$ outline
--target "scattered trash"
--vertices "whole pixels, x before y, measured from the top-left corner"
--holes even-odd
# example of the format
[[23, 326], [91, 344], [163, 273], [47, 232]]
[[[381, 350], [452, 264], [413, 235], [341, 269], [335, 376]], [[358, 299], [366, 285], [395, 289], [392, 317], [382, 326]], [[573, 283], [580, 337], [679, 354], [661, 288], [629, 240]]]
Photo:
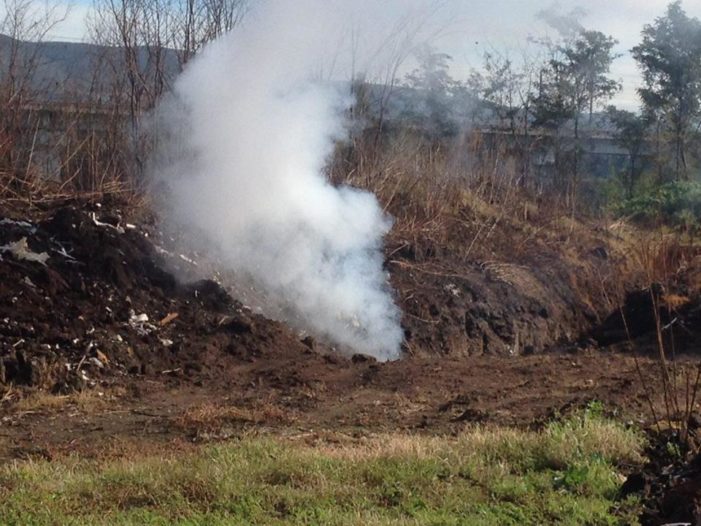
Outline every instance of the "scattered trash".
[[7, 252], [13, 255], [16, 259], [39, 263], [45, 266], [49, 256], [46, 252], [38, 253], [34, 252], [29, 248], [26, 237], [22, 237], [20, 240], [0, 247], [0, 251]]
[[115, 226], [108, 223], [102, 222], [98, 220], [94, 211], [91, 215], [92, 220], [95, 225], [99, 227], [108, 228], [115, 230], [116, 232], [120, 234], [124, 234], [125, 232], [124, 228], [120, 226]]
[[155, 245], [154, 243], [154, 247], [157, 253], [164, 255], [170, 256], [174, 255], [169, 251], [165, 249], [158, 245]]
[[36, 231], [36, 226], [29, 222], [25, 221], [17, 220], [13, 220], [8, 218], [4, 218], [0, 220], [0, 226], [10, 225], [18, 227], [30, 231], [33, 235]]
[[157, 327], [150, 323], [148, 315], [144, 313], [137, 315], [132, 309], [130, 312], [130, 317], [128, 323], [140, 336], [145, 336], [158, 329]]
[[75, 263], [79, 263], [73, 256], [69, 254], [63, 246], [57, 243], [55, 244], [59, 247], [58, 249], [54, 248], [53, 251], [57, 254], [69, 260], [70, 262]]
[[107, 356], [101, 351], [100, 350], [96, 350], [95, 354], [97, 359], [101, 362], [106, 365], [109, 364], [109, 360]]
[[170, 323], [176, 319], [178, 318], [179, 314], [176, 312], [172, 312], [168, 314], [164, 317], [164, 318], [160, 320], [159, 324], [160, 326], [164, 326]]
[[458, 287], [454, 284], [453, 283], [449, 283], [444, 286], [445, 290], [453, 295], [453, 296], [458, 297], [460, 296], [460, 291]]
[[96, 357], [91, 357], [89, 360], [90, 363], [94, 365], [99, 369], [104, 369], [105, 367], [101, 360], [100, 360]]
[[184, 261], [194, 266], [198, 266], [197, 262], [186, 256], [182, 254], [180, 254], [179, 257]]

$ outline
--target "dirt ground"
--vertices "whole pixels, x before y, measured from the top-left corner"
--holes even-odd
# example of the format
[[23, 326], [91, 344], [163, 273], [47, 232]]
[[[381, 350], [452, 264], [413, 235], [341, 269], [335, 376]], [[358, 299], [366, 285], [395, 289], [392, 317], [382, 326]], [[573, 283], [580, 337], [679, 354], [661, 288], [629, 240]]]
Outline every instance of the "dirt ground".
[[266, 317], [233, 298], [225, 281], [195, 253], [186, 251], [173, 238], [160, 232], [151, 216], [130, 214], [114, 204], [66, 203], [30, 213], [0, 212], [0, 460], [36, 457], [52, 458], [71, 453], [88, 456], [177, 447], [265, 432], [329, 438], [336, 434], [360, 437], [369, 433], [397, 430], [451, 435], [474, 423], [532, 426], [596, 399], [625, 420], [647, 425], [665, 410], [653, 312], [658, 312], [664, 339], [679, 342], [671, 388], [683, 399], [697, 370], [701, 313], [698, 291], [684, 290], [683, 300], [658, 286], [640, 290], [618, 279], [622, 257], [605, 232], [548, 242], [537, 236], [510, 259], [511, 247], [465, 261], [445, 247], [431, 247], [393, 235], [388, 238], [386, 264], [401, 307], [406, 338], [402, 360], [382, 364], [365, 355], [340, 355], [332, 346]]
[[646, 384], [642, 384], [632, 357], [593, 351], [575, 355], [565, 353], [505, 358], [489, 356], [438, 359], [416, 357], [392, 363], [357, 362], [291, 353], [280, 356], [262, 356], [246, 362], [233, 357], [222, 360], [229, 382], [192, 382], [168, 375], [131, 378], [112, 383], [106, 381], [84, 394], [29, 398], [12, 404], [12, 391], [6, 392], [0, 434], [0, 455], [6, 459], [35, 455], [52, 457], [62, 453], [98, 454], [122, 442], [138, 441], [141, 447], [225, 439], [253, 431], [283, 433], [313, 433], [336, 432], [353, 435], [392, 430], [450, 434], [476, 422], [532, 426], [594, 399], [603, 401], [610, 408], [620, 408], [626, 418], [642, 422], [649, 417], [646, 392], [656, 392], [659, 387], [653, 363], [649, 358], [640, 362]]

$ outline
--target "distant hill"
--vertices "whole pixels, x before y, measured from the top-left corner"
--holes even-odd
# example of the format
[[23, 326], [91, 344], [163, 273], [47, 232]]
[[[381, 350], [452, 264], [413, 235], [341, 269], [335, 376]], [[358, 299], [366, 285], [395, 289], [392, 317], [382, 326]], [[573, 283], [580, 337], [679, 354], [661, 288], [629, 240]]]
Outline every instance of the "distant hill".
[[[60, 42], [35, 42], [19, 41], [0, 33], [0, 79], [7, 75], [12, 49], [17, 49], [17, 54], [22, 64], [34, 64], [30, 81], [30, 85], [38, 97], [47, 100], [61, 100], [80, 101], [92, 96], [107, 96], [110, 86], [114, 83], [116, 72], [124, 72], [124, 55], [120, 48], [84, 43]], [[175, 50], [165, 49], [167, 75], [172, 78], [179, 72], [178, 60]], [[144, 75], [148, 75], [153, 68], [148, 62], [148, 54], [143, 47], [138, 54], [138, 60]]]

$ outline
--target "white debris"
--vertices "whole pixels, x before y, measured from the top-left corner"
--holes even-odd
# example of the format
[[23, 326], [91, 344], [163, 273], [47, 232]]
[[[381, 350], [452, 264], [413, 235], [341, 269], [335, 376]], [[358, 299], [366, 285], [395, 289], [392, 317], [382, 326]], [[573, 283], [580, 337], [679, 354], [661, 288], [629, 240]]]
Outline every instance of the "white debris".
[[194, 266], [198, 266], [197, 262], [186, 256], [182, 254], [180, 254], [179, 257], [184, 261]]
[[23, 279], [23, 283], [33, 289], [36, 289], [36, 285], [33, 283], [29, 277], [25, 276]]
[[18, 220], [14, 220], [7, 218], [3, 218], [0, 222], [0, 226], [9, 225], [16, 226], [23, 229], [29, 230], [32, 234], [36, 232], [36, 226], [29, 222], [25, 221]]
[[124, 235], [125, 231], [122, 227], [118, 226], [110, 225], [112, 224], [102, 222], [98, 220], [94, 211], [91, 215], [94, 224], [99, 227], [109, 228], [114, 230], [118, 233]]
[[90, 363], [94, 365], [99, 369], [104, 369], [105, 366], [104, 365], [102, 361], [101, 361], [96, 357], [91, 357], [89, 360]]
[[460, 290], [456, 285], [452, 283], [448, 283], [448, 284], [444, 286], [444, 290], [445, 290], [453, 295], [453, 296], [458, 297], [460, 296]]
[[165, 347], [170, 347], [172, 346], [174, 342], [172, 340], [165, 338], [159, 338], [160, 343]]
[[65, 248], [66, 247], [61, 246], [60, 244], [56, 243], [59, 247], [59, 249], [54, 248], [53, 251], [59, 255], [67, 259], [72, 262], [77, 262], [77, 261], [72, 255], [68, 254]]
[[150, 323], [148, 315], [144, 313], [138, 315], [131, 309], [128, 325], [133, 329], [141, 336], [145, 336], [158, 329], [157, 327]]
[[144, 313], [138, 315], [134, 314], [131, 315], [129, 320], [131, 324], [145, 323], [149, 321], [148, 315]]
[[40, 263], [40, 264], [45, 265], [49, 256], [46, 252], [38, 253], [34, 252], [29, 248], [26, 237], [24, 237], [17, 241], [0, 247], [0, 251], [10, 253], [17, 259]]

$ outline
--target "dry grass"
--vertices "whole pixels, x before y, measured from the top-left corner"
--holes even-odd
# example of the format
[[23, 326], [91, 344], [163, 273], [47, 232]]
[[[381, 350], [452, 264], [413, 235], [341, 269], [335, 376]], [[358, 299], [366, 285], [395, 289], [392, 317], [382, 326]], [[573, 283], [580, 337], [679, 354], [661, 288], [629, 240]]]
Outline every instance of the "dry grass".
[[41, 412], [52, 412], [71, 408], [85, 413], [94, 412], [106, 408], [116, 399], [125, 395], [125, 388], [115, 387], [107, 390], [88, 389], [66, 395], [57, 395], [42, 391], [33, 391], [25, 393], [17, 399], [12, 406], [12, 411], [18, 413]]
[[219, 434], [228, 426], [246, 424], [259, 424], [269, 422], [284, 423], [293, 420], [290, 412], [271, 404], [261, 403], [252, 408], [242, 408], [234, 406], [208, 402], [200, 405], [190, 407], [183, 412], [175, 422], [176, 426], [185, 431], [196, 434]]

